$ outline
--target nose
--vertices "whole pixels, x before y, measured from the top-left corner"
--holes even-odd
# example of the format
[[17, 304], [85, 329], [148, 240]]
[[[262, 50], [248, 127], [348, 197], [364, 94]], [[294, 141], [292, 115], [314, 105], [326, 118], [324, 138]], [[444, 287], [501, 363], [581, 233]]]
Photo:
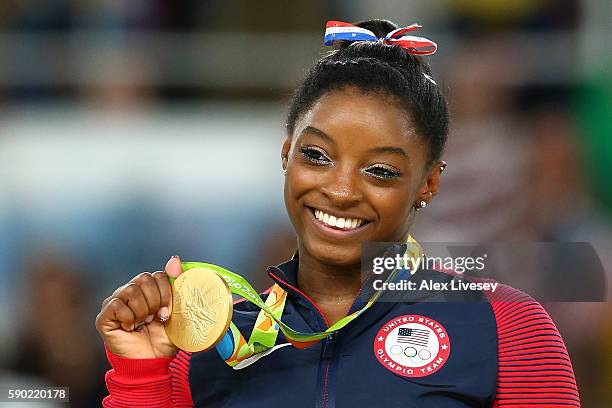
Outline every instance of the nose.
[[321, 189], [322, 193], [329, 200], [330, 204], [339, 209], [343, 209], [350, 208], [356, 205], [363, 199], [363, 195], [360, 189], [358, 177], [352, 169], [339, 167], [338, 165], [334, 171], [330, 172]]

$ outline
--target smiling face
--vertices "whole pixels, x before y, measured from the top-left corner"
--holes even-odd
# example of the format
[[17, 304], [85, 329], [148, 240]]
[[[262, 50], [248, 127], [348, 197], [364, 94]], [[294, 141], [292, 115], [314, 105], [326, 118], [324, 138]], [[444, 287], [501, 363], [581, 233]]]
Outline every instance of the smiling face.
[[391, 97], [375, 93], [364, 93], [355, 88], [346, 88], [326, 93], [297, 122], [293, 134], [288, 137], [283, 146], [283, 165], [287, 170], [284, 194], [287, 211], [297, 234], [299, 252], [326, 264], [352, 265], [360, 262], [362, 243], [369, 241], [402, 241], [406, 239], [413, 219], [414, 204], [422, 199], [429, 203], [430, 196], [437, 192], [439, 172], [429, 170], [427, 145], [410, 124], [405, 111], [398, 108]]

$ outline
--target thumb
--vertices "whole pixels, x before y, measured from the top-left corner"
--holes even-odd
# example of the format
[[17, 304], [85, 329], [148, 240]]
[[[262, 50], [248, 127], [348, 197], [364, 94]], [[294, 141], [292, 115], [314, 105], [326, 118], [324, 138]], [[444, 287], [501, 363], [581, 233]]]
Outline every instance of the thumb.
[[[178, 255], [173, 255], [167, 262], [165, 267], [165, 271], [168, 276], [168, 279], [171, 286], [173, 286], [174, 280], [179, 277], [182, 272], [182, 268], [180, 258]], [[162, 307], [159, 312], [160, 314], [160, 318], [164, 323], [172, 313], [172, 306], [173, 302], [171, 299], [168, 306]]]
[[165, 267], [165, 271], [172, 281], [178, 277], [182, 272], [182, 268], [180, 258], [178, 255], [173, 255], [168, 261]]

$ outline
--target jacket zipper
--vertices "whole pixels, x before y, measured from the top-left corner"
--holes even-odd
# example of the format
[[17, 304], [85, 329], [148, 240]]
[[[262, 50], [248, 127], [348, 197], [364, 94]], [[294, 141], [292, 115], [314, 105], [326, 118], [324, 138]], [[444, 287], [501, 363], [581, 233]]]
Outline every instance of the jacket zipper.
[[323, 373], [322, 378], [322, 396], [321, 403], [317, 405], [323, 408], [333, 408], [334, 404], [329, 402], [330, 388], [330, 379], [329, 372], [333, 361], [335, 345], [334, 340], [337, 334], [335, 333], [329, 336], [325, 341], [322, 352]]
[[330, 360], [326, 362], [325, 370], [323, 388], [323, 397], [322, 395], [323, 401], [323, 408], [327, 408], [327, 390], [328, 376], [329, 372]]

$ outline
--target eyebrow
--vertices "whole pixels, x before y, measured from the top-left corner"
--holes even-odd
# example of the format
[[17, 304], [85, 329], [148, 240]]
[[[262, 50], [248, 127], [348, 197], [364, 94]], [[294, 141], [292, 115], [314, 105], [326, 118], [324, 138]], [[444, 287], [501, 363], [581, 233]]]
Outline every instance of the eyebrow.
[[406, 159], [410, 159], [408, 155], [403, 149], [399, 147], [387, 146], [384, 146], [380, 147], [376, 147], [368, 150], [369, 152], [378, 153], [389, 153], [398, 154], [406, 158]]
[[312, 126], [307, 126], [300, 132], [300, 136], [306, 133], [310, 133], [318, 136], [330, 142], [331, 143], [335, 144], [335, 141], [328, 135], [323, 131], [319, 129]]

